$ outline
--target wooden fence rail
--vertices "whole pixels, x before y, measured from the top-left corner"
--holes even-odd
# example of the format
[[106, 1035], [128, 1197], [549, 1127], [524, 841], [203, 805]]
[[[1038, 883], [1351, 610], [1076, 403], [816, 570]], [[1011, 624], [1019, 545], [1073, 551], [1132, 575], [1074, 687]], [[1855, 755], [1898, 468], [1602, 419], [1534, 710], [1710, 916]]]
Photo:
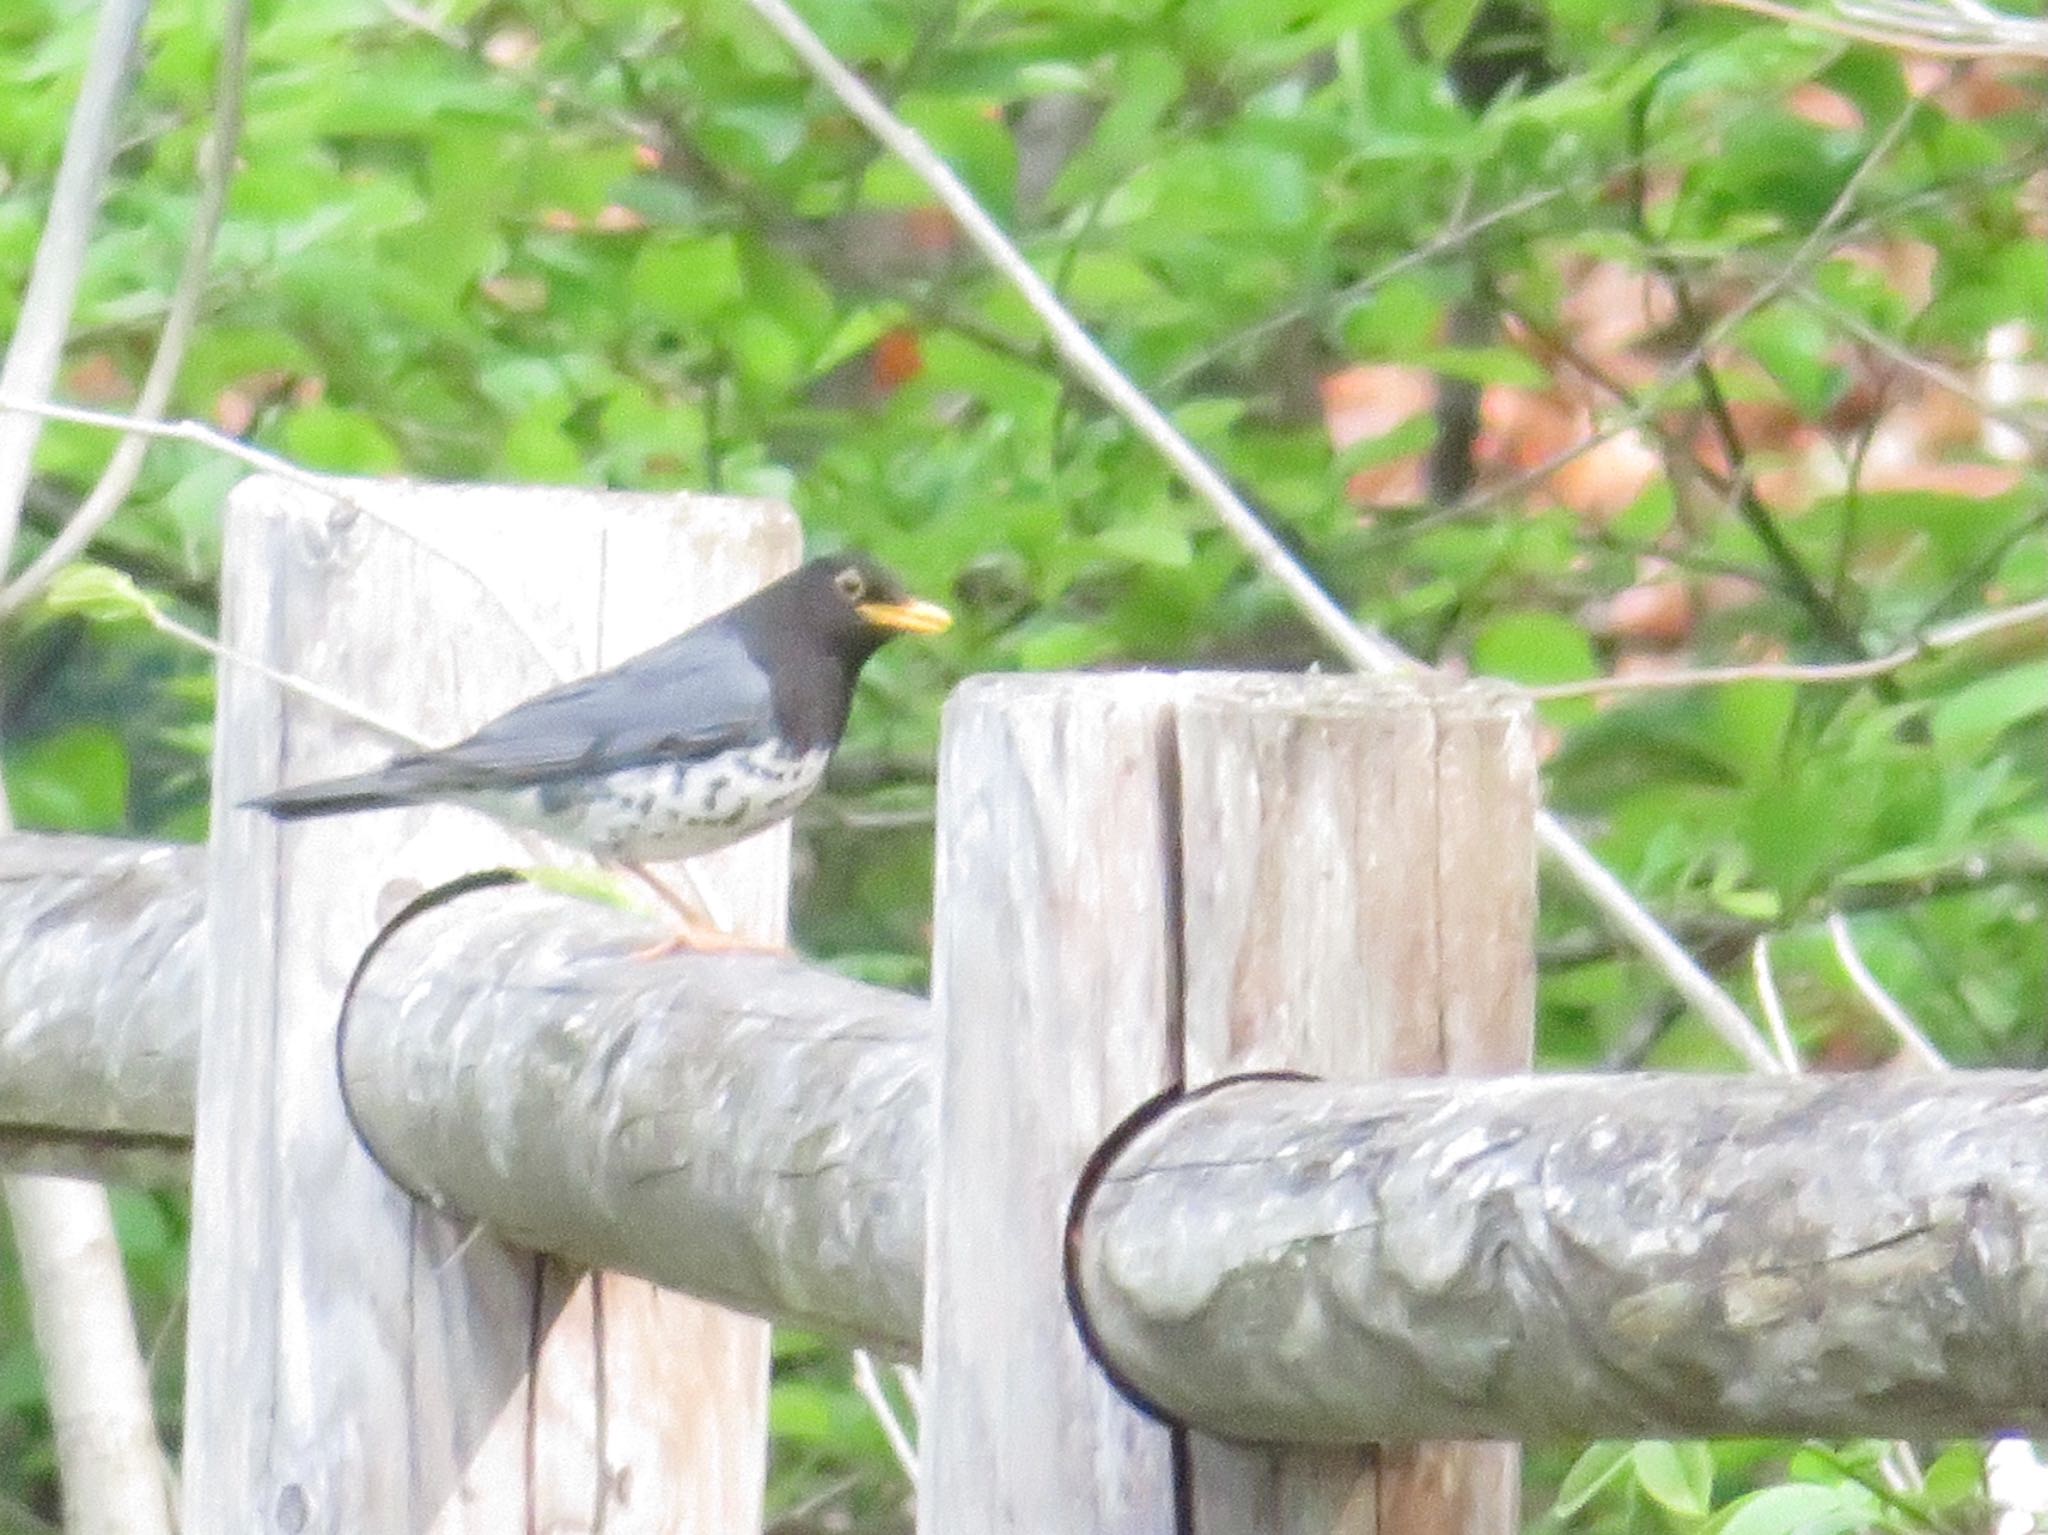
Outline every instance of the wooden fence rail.
[[[1148, 1395], [1216, 1432], [1311, 1441], [1502, 1435], [2048, 1433], [2048, 1076], [1988, 1071], [1935, 1078], [1553, 1077], [1488, 1083], [1235, 1083], [1170, 1111], [1114, 1160], [1086, 1212], [1078, 1266], [1088, 1310], [1115, 1368]], [[645, 936], [631, 916], [523, 886], [473, 894], [424, 918], [372, 964], [352, 1021], [351, 1082], [378, 1151], [419, 1195], [451, 1203], [543, 1248], [902, 1355], [918, 1345], [935, 1070], [923, 1002], [771, 957], [736, 956], [593, 965]], [[120, 1178], [138, 1142], [169, 1156], [189, 1133], [199, 918], [191, 850], [24, 836], [0, 840], [0, 932], [20, 935], [0, 971], [0, 1148]]]
[[204, 847], [138, 844], [81, 837], [0, 836], [0, 928], [8, 947], [0, 957], [0, 1167], [154, 1184], [180, 1184], [188, 1181], [197, 1073], [202, 953], [204, 949]]

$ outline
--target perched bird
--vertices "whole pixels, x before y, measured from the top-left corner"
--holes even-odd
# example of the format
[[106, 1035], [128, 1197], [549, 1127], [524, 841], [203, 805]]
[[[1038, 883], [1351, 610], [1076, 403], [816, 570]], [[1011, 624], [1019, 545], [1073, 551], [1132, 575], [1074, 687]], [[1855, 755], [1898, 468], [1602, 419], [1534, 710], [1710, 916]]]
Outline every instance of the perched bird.
[[682, 634], [614, 667], [535, 696], [446, 748], [402, 755], [373, 771], [290, 788], [246, 803], [284, 820], [435, 802], [462, 804], [586, 851], [645, 877], [676, 911], [688, 947], [728, 946], [642, 868], [645, 863], [716, 851], [790, 815], [816, 789], [845, 726], [858, 673], [872, 654], [897, 633], [937, 634], [952, 623], [944, 608], [909, 596], [896, 576], [861, 553], [818, 558]]

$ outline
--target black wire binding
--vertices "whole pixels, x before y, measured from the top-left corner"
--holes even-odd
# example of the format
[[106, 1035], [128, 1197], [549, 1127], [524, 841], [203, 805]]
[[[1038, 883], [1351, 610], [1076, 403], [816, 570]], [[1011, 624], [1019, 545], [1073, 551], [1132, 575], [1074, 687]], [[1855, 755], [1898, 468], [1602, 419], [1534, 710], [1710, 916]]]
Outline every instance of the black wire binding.
[[334, 1060], [337, 1084], [345, 1117], [359, 1145], [384, 1174], [398, 1182], [377, 1152], [365, 1132], [351, 1099], [345, 1067], [345, 1049], [354, 996], [369, 964], [399, 929], [422, 915], [463, 896], [483, 890], [528, 882], [523, 871], [503, 867], [469, 873], [434, 887], [413, 898], [379, 929], [358, 959], [343, 994], [335, 1030]]
[[1240, 1084], [1263, 1081], [1313, 1082], [1321, 1080], [1311, 1074], [1288, 1070], [1265, 1070], [1239, 1073], [1219, 1078], [1190, 1091], [1176, 1083], [1140, 1103], [1099, 1142], [1081, 1169], [1067, 1207], [1063, 1243], [1063, 1280], [1067, 1307], [1086, 1351], [1119, 1395], [1142, 1415], [1173, 1429], [1183, 1426], [1115, 1369], [1101, 1347], [1100, 1337], [1087, 1313], [1080, 1288], [1081, 1233], [1088, 1207], [1111, 1167], [1143, 1132], [1174, 1110]]

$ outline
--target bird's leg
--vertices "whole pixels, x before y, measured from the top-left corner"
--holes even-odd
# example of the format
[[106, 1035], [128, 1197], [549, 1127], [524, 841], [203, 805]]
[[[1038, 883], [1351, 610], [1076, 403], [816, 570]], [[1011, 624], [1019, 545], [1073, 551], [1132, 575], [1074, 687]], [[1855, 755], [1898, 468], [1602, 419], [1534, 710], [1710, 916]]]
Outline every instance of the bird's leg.
[[671, 887], [643, 865], [629, 862], [618, 865], [645, 884], [675, 918], [677, 929], [669, 938], [634, 953], [634, 958], [653, 959], [684, 951], [707, 952], [743, 952], [787, 954], [787, 947], [776, 944], [764, 944], [732, 935], [708, 920], [703, 912], [693, 907]]

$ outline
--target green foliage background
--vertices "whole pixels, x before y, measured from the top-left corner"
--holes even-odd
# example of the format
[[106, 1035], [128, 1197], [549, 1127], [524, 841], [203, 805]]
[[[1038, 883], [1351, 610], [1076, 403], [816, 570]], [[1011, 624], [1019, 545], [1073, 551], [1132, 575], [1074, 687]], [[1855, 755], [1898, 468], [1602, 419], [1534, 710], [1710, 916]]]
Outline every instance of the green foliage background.
[[[1982, 72], [1977, 95], [1878, 51], [1711, 8], [1627, 0], [831, 0], [806, 12], [954, 164], [1124, 366], [1235, 479], [1346, 607], [1417, 654], [1537, 682], [1599, 675], [1632, 636], [1586, 618], [1653, 570], [1698, 589], [1733, 576], [1737, 601], [1700, 605], [1681, 636], [1695, 662], [1887, 649], [1946, 617], [2048, 591], [2042, 466], [1887, 489], [1863, 482], [1871, 433], [1931, 399], [1913, 359], [1971, 375], [1994, 328], [2048, 313], [2040, 72]], [[1300, 667], [1329, 658], [1147, 447], [1060, 373], [1027, 311], [928, 211], [930, 196], [804, 75], [739, 0], [454, 0], [437, 36], [400, 5], [258, 5], [242, 155], [197, 338], [173, 405], [316, 468], [452, 479], [730, 490], [791, 498], [817, 546], [866, 544], [964, 617], [944, 642], [891, 648], [874, 667], [830, 791], [800, 823], [800, 936], [810, 951], [889, 984], [922, 985], [929, 896], [930, 762], [945, 688], [976, 670], [1150, 664]], [[1769, 932], [1801, 1048], [1822, 1063], [1868, 1065], [1891, 1048], [1838, 971], [1818, 920], [1844, 907], [1877, 974], [1956, 1063], [2042, 1065], [2048, 1022], [2041, 902], [2048, 857], [2048, 669], [2036, 632], [1942, 655], [1854, 687], [1769, 684], [1548, 705], [1550, 798], [1613, 867], [1745, 995], [1749, 941]], [[211, 664], [115, 602], [46, 602], [3, 634], [5, 782], [23, 826], [187, 839], [205, 836]], [[1672, 465], [1610, 516], [1514, 482], [1368, 512], [1345, 492], [1351, 476], [1429, 452], [1456, 477], [1471, 448], [1449, 410], [1420, 409], [1338, 451], [1323, 412], [1325, 380], [1357, 365], [1405, 364], [1527, 395], [1590, 386], [1544, 334], [1571, 332], [1573, 283], [1596, 264], [1642, 274], [1685, 301], [1647, 344], [1646, 432]], [[1899, 1495], [1876, 1472], [1881, 1446], [1657, 1445], [1541, 1448], [1531, 1456], [1531, 1521], [1605, 1530], [1969, 1529], [1982, 1489], [1977, 1448], [1931, 1449], [1925, 1488]], [[217, 6], [161, 0], [62, 387], [118, 409], [145, 368], [194, 205], [196, 154], [209, 125]], [[1544, 1066], [1728, 1066], [1727, 1054], [1558, 886], [1545, 887]], [[795, 1336], [780, 1342], [773, 1505], [784, 1529], [903, 1528], [903, 1487], [834, 1350]], [[0, 325], [12, 326], [91, 31], [84, 0], [18, 0], [0, 13]], [[90, 551], [192, 625], [213, 623], [221, 498], [241, 468], [196, 446], [161, 444], [128, 508]], [[11, 1272], [0, 1305], [0, 1529], [40, 1530], [55, 1508], [37, 1373]], [[176, 1430], [185, 1207], [126, 1192], [117, 1201], [167, 1425]], [[25, 557], [85, 493], [110, 449], [104, 434], [54, 425], [40, 457]], [[1824, 465], [1820, 492], [1776, 505], [1764, 489], [1795, 443]], [[1673, 367], [1712, 324], [1761, 298], [1697, 370]], [[1706, 451], [1718, 397], [1754, 435]], [[1971, 433], [1925, 448], [1951, 467], [1984, 461]], [[1925, 258], [1913, 281], [1873, 255], [1896, 247]]]

